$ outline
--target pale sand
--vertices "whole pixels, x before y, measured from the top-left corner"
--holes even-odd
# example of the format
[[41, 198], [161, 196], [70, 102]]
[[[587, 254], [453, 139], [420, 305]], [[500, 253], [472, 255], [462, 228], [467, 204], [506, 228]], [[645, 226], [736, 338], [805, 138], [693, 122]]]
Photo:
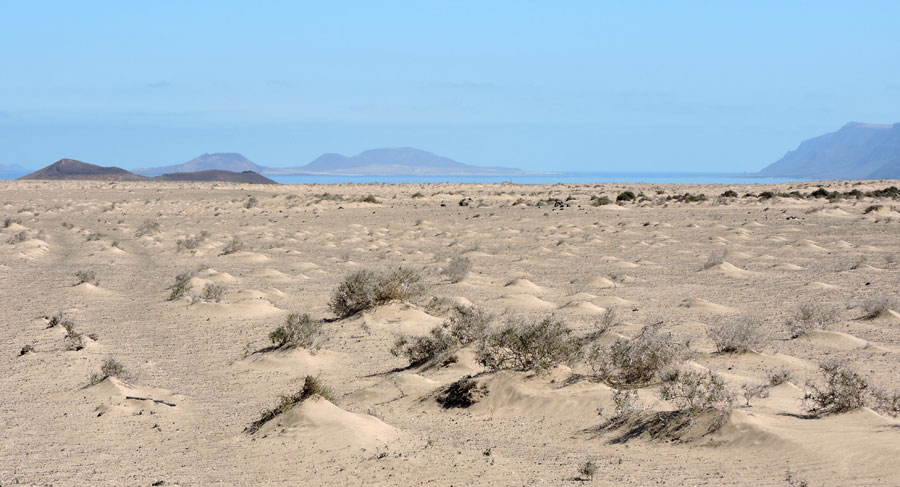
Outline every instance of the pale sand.
[[[900, 309], [864, 320], [859, 304], [869, 298], [900, 296], [900, 201], [842, 201], [740, 198], [718, 203], [722, 191], [814, 191], [813, 182], [775, 186], [553, 185], [419, 185], [253, 186], [169, 183], [13, 182], [0, 182], [0, 216], [20, 219], [0, 231], [0, 333], [0, 485], [240, 485], [579, 485], [577, 467], [589, 456], [598, 462], [595, 485], [784, 485], [787, 470], [815, 485], [900, 485], [900, 420], [868, 409], [817, 419], [803, 419], [803, 385], [824, 358], [845, 358], [880, 387], [900, 389]], [[446, 366], [404, 369], [407, 362], [388, 353], [397, 334], [425, 334], [445, 318], [426, 305], [433, 295], [448, 305], [473, 303], [496, 313], [563, 319], [581, 335], [591, 332], [599, 314], [615, 306], [621, 322], [599, 340], [634, 336], [645, 325], [658, 322], [681, 338], [691, 338], [694, 354], [684, 367], [718, 371], [732, 387], [764, 380], [768, 370], [787, 368], [794, 381], [773, 388], [770, 397], [734, 409], [722, 429], [707, 436], [690, 427], [681, 442], [672, 443], [643, 436], [615, 443], [624, 431], [601, 429], [613, 408], [611, 387], [578, 376], [590, 372], [583, 362], [536, 374], [506, 371], [476, 377], [488, 395], [468, 409], [442, 409], [434, 400], [436, 391], [463, 376], [483, 372], [470, 349]], [[401, 265], [421, 270], [432, 289], [416, 303], [393, 303], [344, 320], [328, 321], [320, 351], [265, 352], [268, 334], [292, 311], [330, 319], [327, 300], [344, 275], [359, 269], [383, 270]], [[739, 355], [716, 354], [705, 330], [727, 320], [756, 320], [768, 335], [760, 350]], [[334, 388], [335, 402], [311, 399], [251, 435], [243, 430], [282, 394], [296, 392], [309, 373]], [[791, 341], [784, 323], [801, 302], [837, 305], [841, 318], [827, 329]], [[166, 301], [177, 273], [200, 269], [192, 278], [194, 293], [211, 283], [227, 288], [221, 303], [192, 303], [189, 298]], [[62, 310], [83, 334], [95, 334], [82, 351], [64, 351], [62, 328], [48, 328], [46, 318]], [[117, 357], [137, 378], [128, 383], [112, 378], [87, 388], [89, 378], [106, 357]], [[614, 196], [625, 189], [646, 193], [653, 202], [591, 207], [590, 195]], [[459, 283], [451, 283], [439, 273], [459, 253], [472, 259], [472, 272]], [[649, 414], [670, 409], [651, 385], [637, 391]], [[705, 193], [712, 199], [701, 203], [660, 202], [664, 194]], [[830, 189], [875, 189], [900, 182], [828, 183]], [[176, 252], [176, 241], [208, 231], [193, 251]], [[147, 219], [160, 222], [160, 233], [135, 238], [135, 230]], [[570, 197], [569, 208], [534, 207], [538, 199]], [[78, 270], [94, 270], [99, 282], [74, 286]], [[245, 245], [238, 253], [219, 255], [235, 236]], [[709, 255], [725, 253], [722, 263], [703, 269]], [[381, 204], [352, 202], [371, 193]], [[345, 202], [320, 198], [323, 192], [345, 196]], [[250, 194], [259, 199], [256, 207], [243, 207]], [[25, 344], [33, 344], [36, 352], [18, 356]], [[7, 243], [23, 231], [27, 240]], [[863, 214], [875, 202], [883, 208]]]

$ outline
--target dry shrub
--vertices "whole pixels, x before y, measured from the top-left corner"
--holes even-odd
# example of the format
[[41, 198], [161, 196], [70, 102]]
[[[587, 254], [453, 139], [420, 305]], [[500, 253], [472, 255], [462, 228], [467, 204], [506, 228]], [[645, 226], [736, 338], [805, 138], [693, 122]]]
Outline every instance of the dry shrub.
[[458, 255], [451, 258], [447, 266], [442, 270], [442, 274], [446, 276], [450, 281], [452, 283], [457, 283], [462, 281], [470, 272], [472, 265], [471, 260], [467, 257]]
[[631, 339], [617, 339], [610, 347], [596, 346], [589, 355], [588, 360], [596, 378], [613, 385], [632, 384], [643, 384], [649, 382], [662, 370], [681, 358], [686, 348], [684, 344], [675, 341], [670, 333], [661, 331], [661, 324], [646, 325], [637, 336]]
[[620, 323], [617, 310], [613, 306], [604, 311], [599, 320], [594, 323], [595, 330], [594, 335], [595, 337], [599, 337]]
[[457, 307], [448, 320], [430, 330], [429, 335], [416, 337], [406, 336], [399, 336], [390, 352], [396, 356], [405, 356], [409, 361], [411, 366], [416, 366], [442, 358], [451, 352], [459, 348], [484, 339], [493, 316], [479, 308], [473, 307]]
[[786, 383], [793, 381], [793, 375], [789, 370], [785, 369], [781, 369], [779, 370], [772, 370], [768, 372], [767, 377], [768, 384], [773, 387]]
[[186, 250], [195, 251], [200, 245], [206, 241], [209, 236], [209, 232], [203, 231], [198, 234], [189, 236], [184, 239], [176, 240], [176, 251], [181, 252]]
[[174, 284], [168, 288], [170, 291], [169, 297], [166, 299], [169, 301], [173, 301], [182, 297], [186, 296], [192, 287], [190, 280], [194, 274], [191, 270], [180, 274], [176, 276]]
[[890, 310], [895, 310], [900, 309], [900, 304], [896, 299], [888, 297], [883, 297], [879, 298], [875, 298], [869, 299], [862, 303], [862, 307], [865, 313], [862, 319], [873, 319]]
[[33, 345], [31, 344], [26, 344], [21, 349], [19, 354], [20, 356], [25, 355], [29, 353], [34, 353], [35, 349]]
[[343, 318], [385, 303], [395, 300], [407, 300], [419, 296], [425, 292], [426, 287], [421, 281], [421, 275], [416, 271], [400, 267], [388, 273], [378, 273], [367, 270], [357, 271], [347, 276], [332, 294], [329, 304], [329, 309], [336, 315]]
[[20, 231], [8, 239], [6, 243], [13, 245], [27, 241], [30, 238], [27, 231]]
[[99, 283], [93, 270], [82, 270], [76, 272], [75, 276], [79, 281], [74, 285], [79, 285], [84, 283], [88, 283], [96, 285]]
[[585, 462], [580, 465], [578, 472], [582, 480], [593, 481], [594, 476], [597, 472], [598, 466], [595, 460], [589, 458]]
[[720, 376], [711, 371], [705, 373], [688, 370], [670, 370], [661, 375], [662, 382], [660, 392], [662, 399], [673, 402], [679, 411], [696, 412], [713, 409], [721, 411], [726, 411], [732, 408], [734, 401], [734, 393], [729, 390]]
[[632, 389], [615, 389], [613, 399], [615, 406], [615, 415], [612, 419], [613, 422], [621, 421], [645, 409], [639, 402], [639, 397], [637, 391]]
[[309, 349], [319, 349], [318, 340], [322, 333], [323, 323], [319, 321], [313, 321], [308, 314], [290, 313], [287, 317], [284, 325], [278, 327], [269, 334], [269, 338], [278, 348], [290, 348], [297, 347]]
[[279, 402], [275, 407], [261, 411], [260, 418], [252, 423], [243, 431], [251, 434], [257, 432], [262, 426], [276, 417], [287, 412], [297, 405], [309, 398], [317, 395], [325, 399], [333, 402], [334, 398], [331, 390], [315, 377], [307, 375], [304, 380], [304, 385], [302, 389], [296, 393], [289, 395], [283, 395], [279, 397]]
[[90, 385], [94, 385], [110, 377], [115, 377], [127, 382], [133, 378], [122, 363], [113, 358], [107, 358], [102, 364], [99, 372], [93, 373], [90, 377]]
[[868, 381], [845, 362], [838, 360], [827, 360], [818, 366], [825, 383], [819, 384], [811, 381], [807, 381], [804, 397], [804, 403], [808, 412], [816, 416], [842, 413], [863, 407], [867, 404], [867, 394], [870, 387]]
[[747, 407], [751, 406], [751, 401], [758, 398], [765, 398], [769, 397], [771, 385], [767, 383], [746, 383], [742, 385], [742, 394], [745, 399]]
[[838, 319], [838, 312], [836, 308], [822, 303], [808, 302], [800, 305], [795, 312], [788, 323], [791, 339], [803, 336], [816, 329], [825, 329]]
[[726, 251], [715, 251], [710, 254], [707, 260], [703, 265], [702, 270], [707, 270], [717, 265], [719, 265], [725, 262]]
[[148, 236], [157, 234], [161, 231], [161, 227], [159, 222], [151, 220], [145, 220], [137, 229], [134, 235], [138, 238], [144, 236]]
[[245, 246], [238, 237], [232, 237], [231, 241], [224, 247], [220, 255], [230, 255], [244, 250]]
[[737, 321], [728, 323], [720, 324], [709, 329], [707, 333], [709, 337], [714, 343], [717, 352], [722, 353], [744, 353], [758, 348], [763, 343], [764, 337], [760, 330], [759, 324], [751, 321]]
[[218, 284], [208, 283], [204, 288], [200, 296], [199, 295], [199, 300], [207, 302], [213, 302], [217, 303], [220, 302], [226, 291], [225, 286]]
[[573, 336], [571, 329], [563, 322], [548, 317], [536, 322], [509, 323], [499, 330], [490, 334], [482, 341], [478, 351], [478, 361], [490, 370], [511, 369], [524, 371], [549, 368], [559, 364], [570, 363], [580, 357], [582, 341]]
[[477, 383], [471, 376], [460, 379], [451, 384], [439, 392], [436, 397], [436, 402], [446, 409], [455, 408], [468, 408], [480, 400], [487, 394], [487, 390], [483, 387], [478, 387]]

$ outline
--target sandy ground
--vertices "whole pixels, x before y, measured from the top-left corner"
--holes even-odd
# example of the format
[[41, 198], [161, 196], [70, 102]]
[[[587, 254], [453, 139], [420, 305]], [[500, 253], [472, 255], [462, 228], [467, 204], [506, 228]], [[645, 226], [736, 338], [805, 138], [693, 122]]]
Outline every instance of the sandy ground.
[[[801, 400], [806, 379], [816, 379], [819, 361], [843, 357], [879, 387], [900, 388], [900, 309], [866, 320], [859, 305], [873, 298], [900, 298], [900, 201], [717, 199], [723, 191], [813, 191], [815, 183], [772, 187], [639, 185], [309, 185], [262, 187], [221, 184], [49, 182], [0, 183], [0, 217], [12, 218], [0, 232], [0, 372], [0, 485], [787, 485], [786, 472], [813, 485], [900, 485], [900, 420], [868, 409], [816, 419], [805, 418]], [[451, 365], [417, 370], [389, 352], [397, 333], [423, 334], [445, 318], [427, 304], [432, 296], [478, 305], [499, 314], [528, 317], [555, 316], [586, 335], [604, 309], [615, 306], [622, 321], [611, 333], [628, 338], [652, 322], [691, 342], [689, 366], [719, 372], [732, 387], [765, 380], [769, 370], [788, 369], [794, 378], [746, 407], [741, 400], [719, 431], [678, 442], [641, 436], [620, 442], [621, 431], [602, 429], [613, 406], [610, 386], [581, 376], [589, 372], [583, 361], [537, 373], [507, 371], [479, 375], [489, 394], [469, 409], [442, 409], [432, 393], [463, 376], [483, 372], [467, 350]], [[392, 303], [357, 316], [328, 322], [321, 350], [254, 353], [268, 346], [268, 333], [294, 311], [330, 319], [328, 297], [346, 274], [359, 269], [388, 269], [401, 265], [422, 271], [431, 289], [414, 303]], [[334, 388], [335, 402], [312, 399], [252, 436], [243, 430], [282, 394], [295, 392], [309, 373]], [[754, 320], [767, 336], [758, 350], [740, 354], [716, 354], [706, 330], [727, 321]], [[790, 340], [785, 321], [804, 301], [837, 306], [837, 321], [804, 337]], [[211, 282], [227, 288], [220, 304], [167, 299], [176, 274], [194, 270], [194, 292]], [[135, 377], [129, 381], [109, 379], [88, 388], [89, 378], [109, 356], [121, 360]], [[85, 349], [66, 352], [62, 327], [48, 328], [48, 317], [62, 312], [84, 336]], [[454, 254], [471, 258], [473, 271], [460, 283], [450, 283], [440, 272]], [[593, 207], [590, 195], [615, 196], [625, 188], [648, 196], [649, 201]], [[671, 410], [651, 385], [639, 390], [641, 402], [652, 410]], [[698, 203], [662, 202], [666, 194], [706, 193], [711, 199]], [[884, 188], [895, 182], [827, 183], [839, 190]], [[590, 457], [599, 465], [593, 481], [580, 480], [577, 468]], [[205, 231], [209, 235], [193, 249], [178, 249], [178, 242]], [[158, 233], [134, 236], [147, 219], [160, 223]], [[76, 271], [93, 270], [97, 282], [76, 285]], [[567, 207], [535, 206], [543, 198], [570, 199]], [[245, 245], [238, 253], [219, 255], [235, 236]], [[725, 252], [723, 263], [701, 271], [710, 254]], [[380, 203], [353, 201], [372, 193]], [[345, 197], [321, 199], [324, 192]], [[35, 352], [19, 355], [26, 344]]]

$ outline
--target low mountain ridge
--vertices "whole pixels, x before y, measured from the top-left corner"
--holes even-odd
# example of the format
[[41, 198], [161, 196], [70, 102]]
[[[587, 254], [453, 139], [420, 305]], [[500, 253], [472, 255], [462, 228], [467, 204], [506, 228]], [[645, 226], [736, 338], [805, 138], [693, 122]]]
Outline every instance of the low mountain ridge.
[[886, 125], [850, 122], [837, 131], [803, 141], [796, 149], [787, 153], [783, 158], [768, 166], [759, 172], [759, 176], [778, 177], [798, 177], [814, 179], [900, 179], [900, 124]]
[[261, 173], [264, 169], [246, 158], [242, 154], [236, 153], [215, 153], [211, 154], [205, 153], [183, 164], [167, 166], [134, 169], [133, 172], [145, 176], [157, 176], [174, 173], [197, 172], [212, 170], [221, 170], [235, 172], [252, 171], [256, 173]]
[[326, 153], [305, 166], [285, 168], [265, 168], [264, 173], [269, 174], [322, 174], [359, 175], [440, 175], [517, 174], [522, 173], [520, 169], [500, 167], [486, 167], [469, 165], [419, 149], [408, 147], [384, 148], [367, 150], [351, 157], [333, 153]]
[[44, 168], [19, 178], [21, 180], [88, 180], [111, 181], [181, 181], [204, 182], [223, 182], [261, 184], [278, 184], [278, 183], [253, 171], [246, 171], [238, 172], [222, 170], [212, 170], [164, 174], [154, 177], [148, 177], [136, 174], [121, 168], [113, 166], [105, 167], [70, 159], [62, 159]]

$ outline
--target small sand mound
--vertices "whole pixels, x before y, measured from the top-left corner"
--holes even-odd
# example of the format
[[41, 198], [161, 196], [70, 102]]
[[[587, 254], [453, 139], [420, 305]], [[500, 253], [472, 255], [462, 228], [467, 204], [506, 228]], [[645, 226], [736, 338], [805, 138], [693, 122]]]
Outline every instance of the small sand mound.
[[551, 387], [546, 385], [526, 383], [524, 373], [501, 372], [491, 377], [487, 377], [479, 382], [479, 386], [487, 390], [485, 397], [470, 408], [473, 413], [483, 413], [498, 417], [534, 416], [545, 417], [552, 417], [557, 420], [565, 418], [579, 423], [594, 421], [598, 407], [612, 407], [612, 390], [607, 385], [586, 382], [582, 382], [562, 388]]
[[529, 294], [510, 294], [506, 295], [503, 295], [499, 298], [492, 300], [494, 303], [505, 306], [514, 307], [524, 307], [538, 309], [552, 309], [557, 308], [555, 304], [536, 297]]
[[432, 316], [409, 304], [397, 302], [378, 307], [371, 311], [364, 313], [363, 318], [364, 322], [374, 330], [382, 330], [397, 334], [418, 335], [425, 335], [435, 326], [441, 323], [443, 319]]
[[545, 291], [545, 288], [541, 287], [526, 279], [516, 279], [503, 286], [508, 290], [513, 292], [526, 294], [531, 293], [540, 293]]
[[808, 287], [812, 289], [825, 290], [832, 290], [839, 289], [839, 286], [818, 281], [815, 281], [808, 284]]
[[589, 281], [587, 284], [588, 288], [599, 289], [616, 288], [617, 284], [605, 277], [601, 276], [597, 276]]
[[798, 265], [787, 263], [783, 263], [772, 266], [773, 269], [785, 271], [794, 271], [805, 270], [805, 268]]
[[337, 363], [344, 357], [343, 353], [323, 350], [313, 352], [300, 348], [288, 350], [277, 350], [265, 353], [253, 353], [237, 363], [250, 368], [265, 370], [274, 370], [295, 373], [302, 372], [314, 375], [320, 371]]
[[207, 281], [219, 283], [235, 282], [239, 279], [230, 274], [218, 271], [212, 268], [208, 268], [202, 270], [197, 273], [197, 276], [201, 277]]
[[73, 287], [73, 289], [83, 294], [88, 295], [93, 295], [98, 296], [111, 294], [110, 290], [103, 289], [93, 284], [85, 282], [77, 285]]
[[441, 385], [441, 383], [414, 373], [401, 373], [391, 378], [352, 393], [345, 397], [344, 400], [354, 404], [361, 403], [365, 404], [382, 403], [398, 399], [405, 396], [422, 397]]
[[625, 299], [615, 296], [603, 296], [592, 300], [597, 304], [605, 308], [620, 306], [626, 307], [627, 306], [632, 306], [637, 304], [633, 301]]
[[283, 311], [276, 307], [271, 302], [261, 299], [252, 299], [233, 303], [213, 303], [203, 302], [192, 304], [187, 308], [193, 313], [200, 314], [206, 316], [223, 318], [244, 319], [277, 314]]
[[843, 350], [853, 350], [867, 347], [870, 343], [865, 340], [859, 338], [845, 333], [839, 332], [820, 330], [813, 330], [804, 336], [797, 339], [798, 342], [806, 342], [816, 345]]
[[706, 269], [705, 272], [712, 273], [716, 273], [735, 278], [745, 278], [754, 275], [755, 273], [737, 267], [728, 262], [722, 262], [722, 263], [714, 265]]
[[679, 306], [698, 311], [717, 314], [725, 314], [735, 312], [734, 308], [718, 304], [699, 298], [687, 298]]
[[312, 396], [280, 416], [262, 425], [255, 435], [259, 437], [270, 435], [290, 436], [322, 448], [338, 448], [368, 446], [375, 446], [391, 442], [399, 436], [399, 430], [370, 415], [353, 413], [343, 410], [320, 396]]
[[164, 389], [158, 389], [138, 387], [126, 383], [115, 377], [109, 377], [100, 382], [84, 389], [85, 395], [101, 402], [96, 409], [101, 415], [111, 413], [130, 416], [145, 414], [169, 414], [179, 411], [179, 404], [182, 398]]
[[290, 280], [290, 277], [283, 273], [275, 269], [267, 268], [257, 269], [248, 274], [253, 277], [260, 278], [270, 279], [275, 280]]
[[587, 301], [572, 301], [558, 309], [586, 314], [603, 314], [607, 310]]

